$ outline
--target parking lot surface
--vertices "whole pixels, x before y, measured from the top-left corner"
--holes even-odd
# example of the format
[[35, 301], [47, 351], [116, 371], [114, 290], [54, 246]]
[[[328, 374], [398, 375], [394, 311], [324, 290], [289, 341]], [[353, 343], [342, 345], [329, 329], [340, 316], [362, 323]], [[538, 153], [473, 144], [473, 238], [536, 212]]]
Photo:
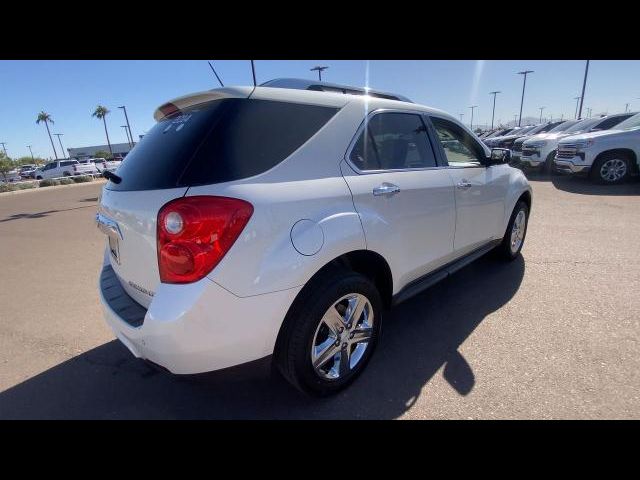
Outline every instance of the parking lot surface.
[[280, 379], [270, 377], [268, 365], [260, 364], [194, 376], [173, 376], [153, 369], [130, 355], [103, 322], [98, 300], [97, 283], [104, 241], [93, 220], [102, 183], [0, 196], [0, 418], [160, 418], [280, 418], [337, 419], [366, 418], [386, 419], [481, 418], [640, 418], [640, 181], [620, 186], [595, 186], [580, 178], [531, 177], [534, 194], [532, 215], [522, 257], [511, 263], [502, 263], [489, 256], [477, 261], [436, 286], [386, 313], [381, 344], [364, 375], [339, 396], [319, 400], [301, 396]]

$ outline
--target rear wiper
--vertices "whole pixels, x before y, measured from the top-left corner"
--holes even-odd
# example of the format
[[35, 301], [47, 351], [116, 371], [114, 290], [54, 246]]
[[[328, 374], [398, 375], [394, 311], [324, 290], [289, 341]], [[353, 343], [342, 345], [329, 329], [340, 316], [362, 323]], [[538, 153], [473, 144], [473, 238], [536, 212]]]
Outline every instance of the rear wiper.
[[111, 172], [107, 170], [103, 171], [103, 176], [109, 180], [116, 184], [119, 184], [122, 180], [122, 178], [114, 173]]

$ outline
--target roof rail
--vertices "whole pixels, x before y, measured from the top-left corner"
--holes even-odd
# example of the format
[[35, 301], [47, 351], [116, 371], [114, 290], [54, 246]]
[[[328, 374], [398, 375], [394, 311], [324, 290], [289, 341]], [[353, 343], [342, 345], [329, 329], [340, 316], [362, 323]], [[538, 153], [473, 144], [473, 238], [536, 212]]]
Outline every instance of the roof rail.
[[330, 92], [357, 95], [368, 95], [374, 97], [413, 103], [411, 100], [404, 96], [391, 93], [378, 91], [364, 87], [357, 87], [326, 82], [291, 78], [280, 78], [271, 80], [261, 84], [260, 87], [265, 87], [306, 90]]

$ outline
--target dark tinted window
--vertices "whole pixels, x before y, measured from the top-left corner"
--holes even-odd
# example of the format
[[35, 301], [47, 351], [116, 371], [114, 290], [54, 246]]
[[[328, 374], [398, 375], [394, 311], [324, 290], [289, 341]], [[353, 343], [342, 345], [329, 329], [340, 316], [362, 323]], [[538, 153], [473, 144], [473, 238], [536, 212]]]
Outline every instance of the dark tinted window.
[[427, 135], [425, 125], [419, 115], [398, 113], [382, 113], [373, 116], [361, 134], [352, 151], [350, 157], [355, 166], [362, 170], [425, 168], [436, 166], [435, 156]]
[[78, 162], [74, 160], [75, 161], [65, 161], [61, 162], [60, 166], [67, 166], [75, 164], [79, 163]]
[[109, 183], [107, 188], [114, 190], [148, 190], [217, 183], [235, 180], [259, 174], [273, 167], [285, 159], [319, 130], [339, 110], [335, 108], [262, 100], [224, 99], [195, 107], [157, 123], [128, 154], [116, 172], [122, 179], [120, 184]]
[[611, 128], [620, 123], [628, 118], [633, 115], [627, 115], [629, 116], [622, 115], [605, 119], [601, 122], [594, 126], [594, 129], [601, 130], [607, 130]]

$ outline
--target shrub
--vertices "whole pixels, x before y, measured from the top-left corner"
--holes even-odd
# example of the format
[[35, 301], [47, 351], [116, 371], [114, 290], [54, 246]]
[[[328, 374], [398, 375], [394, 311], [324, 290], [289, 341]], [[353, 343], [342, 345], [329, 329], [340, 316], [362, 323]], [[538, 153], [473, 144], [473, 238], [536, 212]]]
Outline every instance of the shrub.
[[0, 193], [2, 193], [16, 190], [17, 189], [15, 185], [8, 183], [1, 183], [0, 186]]
[[28, 189], [32, 189], [36, 187], [36, 186], [35, 182], [27, 182], [23, 183], [20, 183], [16, 185], [17, 189], [21, 190]]
[[59, 180], [59, 185], [66, 185], [73, 184], [74, 182], [72, 178], [63, 178]]
[[89, 182], [93, 181], [93, 177], [85, 175], [81, 176], [76, 176], [72, 177], [74, 182], [77, 183], [82, 183]]
[[57, 180], [51, 179], [44, 179], [46, 180], [41, 180], [39, 184], [40, 187], [47, 187], [59, 185], [59, 183]]

